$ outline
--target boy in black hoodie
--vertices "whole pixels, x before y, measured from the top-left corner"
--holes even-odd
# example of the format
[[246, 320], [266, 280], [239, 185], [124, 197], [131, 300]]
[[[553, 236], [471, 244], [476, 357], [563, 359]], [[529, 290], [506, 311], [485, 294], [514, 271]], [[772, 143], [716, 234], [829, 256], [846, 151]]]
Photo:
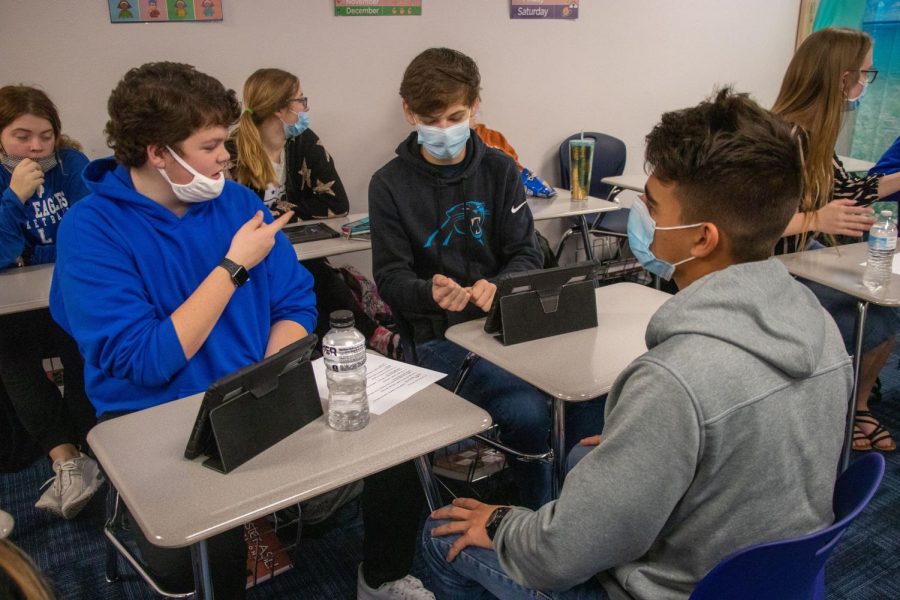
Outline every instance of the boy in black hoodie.
[[[486, 147], [479, 137], [470, 133], [469, 120], [477, 108], [481, 79], [475, 62], [460, 52], [445, 48], [431, 48], [418, 55], [405, 70], [400, 92], [405, 117], [416, 129], [396, 148], [397, 156], [374, 174], [370, 184], [369, 196], [374, 274], [378, 288], [397, 316], [409, 325], [419, 365], [450, 374], [456, 373], [467, 351], [443, 337], [448, 326], [485, 316], [496, 292], [495, 279], [504, 273], [542, 268], [542, 256], [534, 242], [533, 221], [514, 161], [498, 150]], [[502, 441], [523, 452], [547, 452], [550, 423], [549, 397], [509, 373], [482, 359], [475, 363], [459, 394], [488, 411], [499, 426]], [[550, 466], [513, 462], [512, 466], [524, 505], [537, 508], [550, 499]], [[439, 382], [449, 388], [450, 376]]]

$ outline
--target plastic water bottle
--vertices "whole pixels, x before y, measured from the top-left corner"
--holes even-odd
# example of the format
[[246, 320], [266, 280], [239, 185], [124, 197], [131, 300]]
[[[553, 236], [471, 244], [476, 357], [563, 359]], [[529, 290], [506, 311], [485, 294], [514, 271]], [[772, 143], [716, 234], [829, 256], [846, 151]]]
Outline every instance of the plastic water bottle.
[[863, 277], [863, 284], [871, 292], [889, 284], [891, 278], [893, 258], [897, 243], [898, 231], [892, 219], [892, 211], [885, 210], [880, 212], [880, 219], [870, 228], [868, 243], [868, 255], [867, 262]]
[[328, 425], [337, 431], [354, 431], [365, 427], [369, 420], [369, 414], [366, 387], [366, 355], [365, 338], [354, 326], [354, 318], [352, 312], [343, 309], [330, 313], [330, 329], [323, 338], [323, 351], [329, 397], [328, 406]]

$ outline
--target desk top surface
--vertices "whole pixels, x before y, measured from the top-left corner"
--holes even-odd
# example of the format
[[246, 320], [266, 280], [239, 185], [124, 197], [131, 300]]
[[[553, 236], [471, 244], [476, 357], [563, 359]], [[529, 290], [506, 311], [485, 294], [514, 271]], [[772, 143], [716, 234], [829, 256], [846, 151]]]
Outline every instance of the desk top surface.
[[585, 201], [571, 201], [571, 191], [559, 188], [555, 197], [549, 199], [533, 197], [528, 198], [528, 203], [535, 221], [576, 216], [618, 210], [622, 207], [618, 204], [590, 196]]
[[816, 282], [872, 304], [895, 307], [900, 306], [900, 276], [893, 274], [889, 285], [873, 292], [867, 289], [862, 283], [864, 268], [863, 264], [867, 259], [867, 242], [793, 253], [778, 256], [791, 274]]
[[49, 307], [49, 294], [53, 272], [53, 263], [26, 267], [8, 269], [0, 272], [0, 315], [22, 312]]
[[358, 432], [338, 432], [329, 428], [323, 416], [226, 475], [201, 466], [202, 459], [188, 460], [182, 456], [202, 399], [200, 394], [98, 424], [89, 433], [88, 442], [136, 521], [152, 543], [162, 547], [183, 547], [201, 540], [455, 442], [488, 428], [492, 422], [487, 412], [433, 384], [382, 415], [371, 415], [369, 425]]
[[[48, 307], [50, 287], [52, 282], [53, 264], [45, 264], [19, 268], [14, 268], [0, 271], [0, 315], [29, 311]], [[306, 260], [371, 249], [371, 241], [361, 239], [347, 239], [342, 237], [295, 244], [294, 249], [299, 260]], [[342, 224], [365, 216], [365, 214], [357, 214], [326, 220], [303, 221], [302, 224], [324, 222], [339, 231]]]
[[871, 168], [875, 166], [875, 163], [860, 159], [844, 156], [840, 156], [838, 157], [847, 172], [868, 172]]
[[647, 175], [640, 173], [635, 174], [626, 174], [602, 178], [600, 182], [624, 189], [639, 192], [643, 192], [647, 179]]
[[596, 289], [598, 327], [507, 346], [483, 331], [484, 318], [450, 327], [445, 334], [447, 338], [557, 398], [568, 401], [584, 401], [608, 392], [617, 376], [633, 360], [646, 351], [644, 336], [650, 318], [671, 295], [651, 288], [631, 283], [620, 283]]

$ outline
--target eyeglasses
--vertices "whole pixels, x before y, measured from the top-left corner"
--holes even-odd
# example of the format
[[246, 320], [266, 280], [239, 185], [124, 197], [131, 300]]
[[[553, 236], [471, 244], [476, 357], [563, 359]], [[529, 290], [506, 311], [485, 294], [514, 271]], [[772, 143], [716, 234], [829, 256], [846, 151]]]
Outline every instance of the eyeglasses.
[[861, 75], [865, 77], [867, 84], [871, 84], [875, 81], [879, 71], [876, 69], [869, 69], [867, 70], [860, 70]]
[[289, 100], [289, 104], [295, 102], [297, 102], [301, 104], [303, 108], [303, 112], [308, 111], [309, 107], [309, 100], [307, 96], [302, 96], [297, 98], [293, 98]]

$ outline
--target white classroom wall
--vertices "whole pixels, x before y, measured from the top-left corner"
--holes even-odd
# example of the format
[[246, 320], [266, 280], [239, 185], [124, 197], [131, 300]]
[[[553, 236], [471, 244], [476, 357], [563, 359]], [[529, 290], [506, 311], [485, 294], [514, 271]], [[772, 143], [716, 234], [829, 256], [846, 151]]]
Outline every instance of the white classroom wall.
[[91, 159], [109, 153], [102, 134], [109, 91], [128, 68], [153, 60], [187, 61], [240, 92], [242, 82], [256, 67], [275, 66], [297, 73], [311, 102], [311, 125], [333, 155], [351, 200], [351, 212], [366, 211], [368, 182], [372, 173], [394, 155], [393, 150], [410, 129], [401, 116], [398, 89], [404, 67], [422, 49], [443, 44], [471, 55], [479, 64], [483, 82], [481, 121], [505, 134], [518, 151], [522, 162], [553, 183], [559, 182], [556, 151], [562, 138], [581, 129], [605, 132], [625, 140], [628, 150], [627, 172], [641, 172], [643, 137], [664, 111], [697, 103], [718, 84], [729, 83], [770, 106], [793, 50], [800, 0], [581, 0], [580, 17], [577, 21], [509, 20], [509, 0], [424, 0], [422, 17], [334, 17], [332, 0], [223, 0], [225, 21], [201, 23], [110, 24], [107, 1], [99, 0], [0, 0], [0, 84], [24, 83], [42, 86], [59, 106], [64, 130], [83, 143]]

